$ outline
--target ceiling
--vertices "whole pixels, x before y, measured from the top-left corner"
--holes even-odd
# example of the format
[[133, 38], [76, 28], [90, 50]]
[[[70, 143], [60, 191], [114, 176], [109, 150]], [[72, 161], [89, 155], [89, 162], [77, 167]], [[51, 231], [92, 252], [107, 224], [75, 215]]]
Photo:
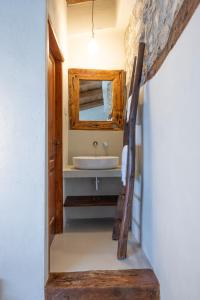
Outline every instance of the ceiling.
[[76, 4], [86, 2], [91, 1], [93, 0], [66, 0], [68, 4]]
[[[129, 20], [134, 4], [137, 0], [94, 0], [94, 20], [95, 30], [112, 29], [123, 31], [125, 30], [128, 24]], [[92, 0], [67, 0], [68, 6], [68, 29], [69, 35], [88, 33], [91, 32], [91, 22], [92, 4]]]
[[[68, 5], [68, 26], [69, 34], [76, 34], [87, 33], [91, 31], [91, 26], [92, 26], [91, 22], [92, 6], [92, 1], [81, 1], [83, 2], [73, 5]], [[116, 23], [117, 5], [117, 0], [95, 0], [94, 5], [94, 20], [95, 30], [101, 30], [107, 28], [111, 28], [115, 27]], [[68, 0], [68, 4], [73, 2], [80, 2], [80, 0]]]

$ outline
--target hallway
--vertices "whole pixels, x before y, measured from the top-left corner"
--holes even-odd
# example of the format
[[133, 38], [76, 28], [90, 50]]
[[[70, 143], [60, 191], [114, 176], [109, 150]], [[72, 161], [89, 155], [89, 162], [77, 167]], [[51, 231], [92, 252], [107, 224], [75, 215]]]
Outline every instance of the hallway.
[[71, 220], [69, 224], [65, 226], [65, 230], [64, 234], [56, 235], [51, 247], [51, 253], [50, 260], [51, 272], [73, 272], [95, 270], [116, 270], [137, 269], [150, 268], [150, 265], [139, 245], [129, 235], [128, 250], [128, 255], [126, 260], [116, 260], [117, 246], [117, 242], [112, 240], [113, 219], [82, 219], [80, 220]]
[[[1, 1], [0, 18], [1, 53], [0, 97], [0, 300], [200, 300], [200, 239], [198, 234], [200, 230], [200, 143], [199, 139], [200, 125], [200, 93], [199, 80], [200, 58], [200, 0], [19, 0]], [[125, 248], [130, 227], [131, 231], [128, 242], [128, 257], [120, 261], [126, 251], [117, 251], [117, 242], [111, 238], [119, 238], [119, 248]], [[144, 61], [134, 67], [141, 44], [145, 45]], [[127, 173], [132, 181], [127, 185]], [[140, 64], [142, 76], [137, 71]], [[117, 222], [112, 226], [115, 215]], [[112, 228], [116, 234], [112, 236]]]

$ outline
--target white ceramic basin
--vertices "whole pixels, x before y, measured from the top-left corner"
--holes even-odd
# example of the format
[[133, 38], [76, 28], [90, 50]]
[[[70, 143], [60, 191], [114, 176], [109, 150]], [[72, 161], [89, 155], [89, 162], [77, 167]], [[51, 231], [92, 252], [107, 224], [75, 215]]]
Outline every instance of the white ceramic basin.
[[73, 164], [76, 169], [112, 169], [117, 168], [117, 167], [119, 164], [119, 157], [111, 156], [83, 156], [79, 157], [73, 157]]

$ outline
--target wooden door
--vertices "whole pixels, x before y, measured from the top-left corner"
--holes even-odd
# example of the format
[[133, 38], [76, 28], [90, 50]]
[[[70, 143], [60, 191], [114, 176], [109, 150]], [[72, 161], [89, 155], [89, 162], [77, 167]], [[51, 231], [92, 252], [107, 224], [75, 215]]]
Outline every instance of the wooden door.
[[56, 109], [55, 80], [55, 62], [53, 57], [50, 52], [48, 62], [48, 183], [49, 187], [48, 194], [48, 215], [49, 237], [49, 244], [51, 244], [55, 233], [56, 211]]
[[49, 245], [49, 249], [55, 234], [63, 232], [63, 197], [62, 174], [62, 105], [62, 63], [64, 59], [58, 45], [56, 37], [51, 26], [50, 21], [48, 21], [49, 52], [48, 57], [48, 213]]

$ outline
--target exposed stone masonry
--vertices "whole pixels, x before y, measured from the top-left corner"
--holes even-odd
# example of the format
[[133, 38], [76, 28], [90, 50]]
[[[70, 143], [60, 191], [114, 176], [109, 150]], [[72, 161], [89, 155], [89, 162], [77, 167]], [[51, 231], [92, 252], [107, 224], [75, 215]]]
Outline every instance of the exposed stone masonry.
[[133, 6], [133, 10], [130, 19], [129, 24], [126, 30], [125, 37], [126, 68], [127, 76], [127, 85], [129, 86], [134, 56], [137, 55], [138, 43], [140, 39], [145, 40], [146, 44], [146, 50], [144, 68], [143, 81], [145, 80], [147, 73], [151, 68], [156, 59], [164, 48], [168, 40], [169, 35], [175, 18], [184, 0], [135, 0]]

